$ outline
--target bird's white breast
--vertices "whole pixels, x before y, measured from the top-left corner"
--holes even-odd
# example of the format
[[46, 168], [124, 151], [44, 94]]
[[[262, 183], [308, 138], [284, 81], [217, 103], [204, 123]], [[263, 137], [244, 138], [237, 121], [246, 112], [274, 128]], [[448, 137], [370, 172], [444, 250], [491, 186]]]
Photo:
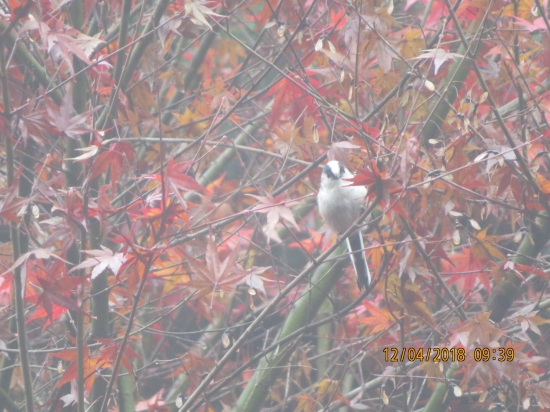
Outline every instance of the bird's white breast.
[[318, 203], [320, 213], [324, 220], [332, 230], [339, 234], [344, 233], [357, 219], [361, 212], [361, 207], [364, 203], [364, 198], [367, 193], [366, 188], [358, 186], [347, 186], [351, 183], [347, 180], [337, 179], [331, 179], [323, 174], [320, 190], [318, 194]]

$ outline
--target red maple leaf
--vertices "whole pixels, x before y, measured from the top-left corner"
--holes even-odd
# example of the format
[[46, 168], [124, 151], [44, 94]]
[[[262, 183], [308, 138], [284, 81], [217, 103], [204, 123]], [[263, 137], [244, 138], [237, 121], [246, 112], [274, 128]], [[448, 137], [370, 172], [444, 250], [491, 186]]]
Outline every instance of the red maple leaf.
[[193, 178], [187, 174], [192, 162], [190, 161], [175, 163], [174, 158], [171, 158], [166, 166], [164, 174], [160, 173], [142, 176], [144, 177], [142, 178], [162, 181], [164, 176], [164, 186], [167, 193], [164, 195], [174, 194], [185, 208], [187, 207], [187, 203], [181, 193], [181, 191], [192, 191], [203, 192], [207, 190], [202, 186]]
[[133, 146], [128, 142], [120, 142], [116, 143], [111, 143], [108, 149], [99, 154], [94, 160], [90, 169], [88, 177], [88, 180], [92, 180], [99, 176], [109, 168], [112, 189], [115, 194], [117, 184], [124, 169], [128, 170], [130, 166], [132, 166], [135, 161], [136, 156]]
[[462, 253], [457, 253], [450, 256], [451, 259], [455, 266], [453, 267], [441, 260], [443, 268], [454, 273], [451, 277], [448, 283], [451, 284], [457, 282], [462, 285], [462, 290], [466, 292], [473, 289], [477, 281], [480, 281], [490, 293], [491, 289], [490, 275], [487, 270], [487, 266], [484, 261], [475, 256], [469, 247], [462, 247]]
[[88, 36], [73, 28], [65, 24], [63, 19], [49, 18], [47, 24], [36, 19], [27, 21], [21, 28], [19, 34], [31, 30], [37, 30], [42, 39], [43, 44], [47, 44], [49, 52], [62, 57], [64, 62], [68, 65], [71, 74], [74, 74], [73, 61], [73, 56], [77, 57], [88, 65], [92, 64], [89, 57], [97, 46], [103, 40]]
[[[63, 307], [54, 304], [52, 306], [51, 313], [48, 313], [44, 307], [37, 306], [35, 313], [26, 320], [26, 324], [43, 318], [47, 318], [43, 325], [42, 330], [44, 330], [62, 315], [66, 313], [67, 309]], [[30, 301], [30, 297], [26, 299]]]
[[75, 139], [79, 138], [82, 134], [86, 134], [94, 131], [86, 125], [89, 121], [91, 123], [92, 114], [100, 108], [98, 107], [92, 110], [86, 111], [80, 114], [74, 115], [74, 109], [71, 88], [69, 88], [65, 94], [61, 105], [57, 106], [51, 99], [46, 99], [46, 107], [49, 118], [49, 123], [57, 129], [58, 134], [62, 134]]
[[59, 132], [51, 122], [51, 118], [46, 109], [45, 105], [39, 105], [38, 108], [34, 99], [31, 99], [28, 104], [24, 106], [21, 116], [19, 124], [20, 129], [23, 140], [26, 143], [29, 137], [39, 143], [42, 144], [47, 141], [49, 135], [59, 135]]
[[287, 207], [297, 203], [293, 201], [286, 200], [286, 196], [284, 193], [276, 197], [274, 197], [268, 193], [265, 197], [249, 194], [251, 196], [258, 200], [259, 204], [254, 207], [250, 210], [262, 213], [267, 214], [267, 225], [265, 231], [266, 236], [279, 242], [282, 242], [275, 229], [276, 224], [281, 220], [285, 220], [294, 226], [298, 231], [299, 229], [291, 210]]
[[206, 264], [188, 255], [187, 260], [196, 277], [189, 282], [189, 285], [200, 290], [200, 295], [206, 295], [218, 291], [223, 295], [224, 292], [230, 293], [235, 291], [235, 286], [243, 282], [243, 278], [247, 275], [246, 271], [236, 270], [236, 263], [238, 256], [238, 249], [236, 246], [222, 263], [213, 236], [209, 236], [206, 253]]
[[388, 178], [386, 172], [381, 172], [378, 167], [375, 161], [372, 161], [370, 169], [365, 169], [363, 168], [359, 169], [354, 177], [347, 180], [351, 181], [350, 185], [358, 186], [362, 185], [367, 187], [369, 190], [369, 197], [373, 197], [376, 191], [377, 182], [380, 182], [383, 192], [382, 197], [386, 200], [388, 199], [389, 195], [401, 192], [403, 189], [402, 185], [392, 178]]
[[147, 204], [152, 206], [150, 207], [145, 207], [141, 209], [142, 215], [138, 215], [136, 219], [149, 219], [154, 222], [163, 220], [165, 225], [172, 225], [178, 219], [184, 220], [185, 224], [189, 225], [189, 215], [181, 203], [169, 199], [165, 202], [162, 202], [162, 197], [159, 191], [152, 193], [147, 200]]
[[[281, 81], [271, 88], [269, 92], [264, 97], [274, 96], [274, 100], [270, 115], [268, 122], [268, 130], [271, 130], [273, 126], [280, 118], [283, 113], [288, 110], [290, 116], [293, 121], [303, 121], [304, 117], [302, 114], [305, 112], [312, 115], [317, 111], [317, 105], [314, 98], [306, 91], [312, 87], [307, 85], [297, 76], [293, 76], [292, 81], [285, 77]], [[310, 76], [309, 80], [313, 87], [317, 88], [320, 84]]]
[[[121, 347], [121, 342], [118, 342], [113, 339], [109, 338], [102, 339], [98, 339], [104, 346], [100, 350], [99, 359], [104, 361], [107, 364], [113, 364], [117, 357]], [[142, 358], [132, 349], [130, 345], [126, 345], [122, 354], [121, 365], [128, 371], [132, 371], [132, 365], [131, 358], [140, 359]]]
[[[32, 303], [35, 303], [37, 307], [42, 307], [45, 311], [50, 321], [54, 321], [54, 305], [66, 309], [67, 309], [89, 316], [77, 303], [70, 298], [70, 292], [85, 281], [85, 277], [68, 277], [56, 280], [52, 280], [41, 277], [38, 277], [37, 280], [42, 291], [40, 294], [28, 296], [27, 300]], [[59, 309], [55, 309], [56, 317], [61, 314]]]
[[26, 0], [21, 1], [15, 0], [8, 0], [9, 8], [11, 12], [10, 20], [13, 20], [17, 18], [21, 19], [27, 16], [33, 4], [33, 0]]
[[82, 229], [87, 231], [87, 217], [94, 217], [98, 216], [97, 206], [92, 202], [89, 203], [86, 216], [84, 212], [82, 198], [78, 189], [71, 188], [65, 192], [65, 200], [60, 196], [56, 197], [63, 202], [54, 204], [51, 211], [58, 216], [61, 215], [62, 221], [60, 222], [56, 219], [50, 219], [42, 221], [41, 224], [44, 227], [51, 227], [52, 231], [50, 237], [46, 240], [45, 245], [51, 245], [57, 242], [63, 242], [63, 248], [69, 247], [79, 235]]
[[14, 222], [18, 223], [20, 220], [18, 214], [33, 198], [21, 198], [17, 196], [17, 185], [12, 185], [12, 187], [4, 198], [0, 199], [0, 216], [5, 220]]

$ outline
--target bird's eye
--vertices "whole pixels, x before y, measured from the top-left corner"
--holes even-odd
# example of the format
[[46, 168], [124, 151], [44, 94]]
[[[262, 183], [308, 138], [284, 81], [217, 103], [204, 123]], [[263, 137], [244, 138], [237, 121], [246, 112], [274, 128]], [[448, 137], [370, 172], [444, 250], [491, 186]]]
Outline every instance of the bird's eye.
[[342, 176], [345, 174], [345, 166], [341, 163], [339, 163], [340, 173], [339, 175]]

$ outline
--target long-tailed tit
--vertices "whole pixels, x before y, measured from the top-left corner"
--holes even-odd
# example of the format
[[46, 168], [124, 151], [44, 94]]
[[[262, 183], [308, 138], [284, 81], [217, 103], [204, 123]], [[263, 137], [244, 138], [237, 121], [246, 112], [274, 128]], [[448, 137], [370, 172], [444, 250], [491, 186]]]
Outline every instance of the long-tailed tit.
[[[367, 192], [366, 188], [362, 186], [350, 186], [351, 182], [342, 179], [353, 179], [353, 174], [339, 161], [329, 161], [323, 169], [320, 187], [317, 198], [320, 214], [328, 226], [339, 235], [345, 233], [349, 228], [360, 216]], [[371, 282], [371, 278], [364, 252], [362, 233], [358, 229], [346, 238], [348, 248], [356, 273], [359, 287], [368, 288]]]

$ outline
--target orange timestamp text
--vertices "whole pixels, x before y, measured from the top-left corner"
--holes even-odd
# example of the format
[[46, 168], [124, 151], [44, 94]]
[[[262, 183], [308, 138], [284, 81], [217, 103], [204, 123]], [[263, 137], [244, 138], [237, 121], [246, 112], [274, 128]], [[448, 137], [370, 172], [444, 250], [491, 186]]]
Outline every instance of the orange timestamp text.
[[[407, 361], [411, 362], [415, 361], [426, 362], [430, 361], [435, 362], [445, 362], [449, 361], [456, 362], [465, 362], [468, 354], [464, 348], [441, 348], [437, 347], [431, 348], [402, 348], [391, 347], [383, 349], [384, 356], [386, 362], [402, 362]], [[514, 348], [475, 348], [473, 351], [473, 359], [477, 362], [487, 362], [491, 360], [501, 362], [512, 362], [514, 359]]]

